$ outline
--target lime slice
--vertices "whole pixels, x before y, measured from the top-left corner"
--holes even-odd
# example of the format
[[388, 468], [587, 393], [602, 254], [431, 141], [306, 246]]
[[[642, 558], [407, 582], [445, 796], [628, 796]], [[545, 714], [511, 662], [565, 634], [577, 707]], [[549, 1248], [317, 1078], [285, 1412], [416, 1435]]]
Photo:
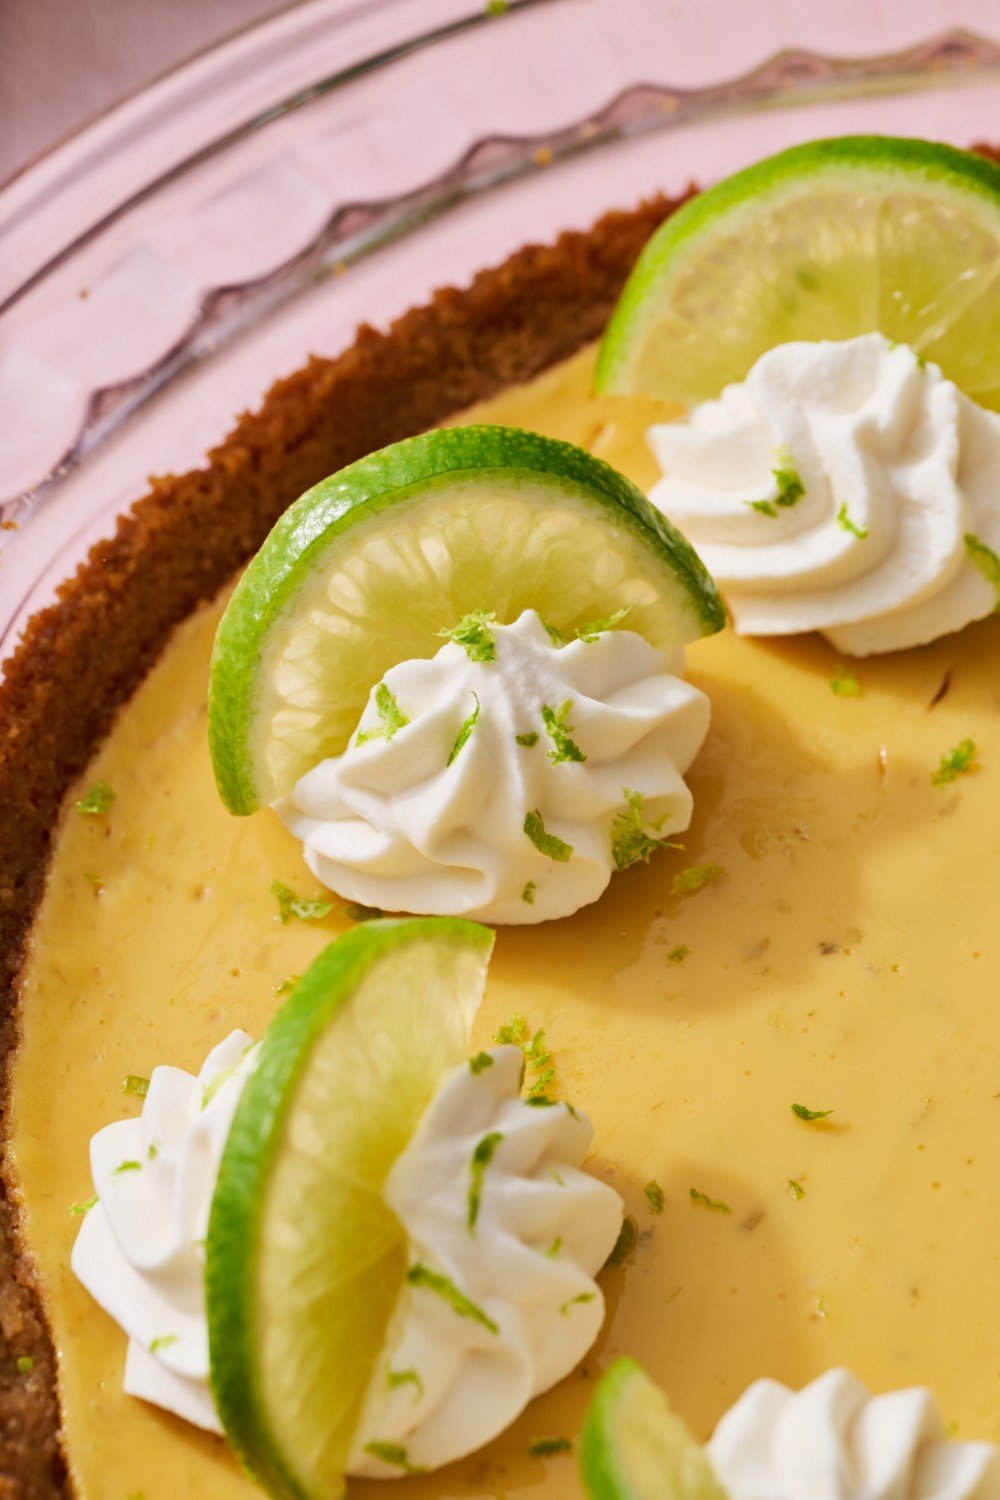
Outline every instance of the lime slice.
[[727, 1500], [725, 1492], [712, 1470], [704, 1450], [636, 1361], [626, 1358], [617, 1361], [601, 1379], [589, 1408], [580, 1441], [579, 1456], [584, 1487], [589, 1500]]
[[929, 142], [872, 136], [819, 141], [785, 151], [737, 173], [689, 202], [655, 233], [641, 254], [605, 333], [596, 382], [605, 391], [650, 393], [689, 404], [717, 396], [724, 386], [742, 379], [763, 352], [790, 340], [842, 340], [877, 329], [940, 365], [948, 376], [980, 403], [1000, 410], [1000, 167], [971, 153]]
[[471, 1021], [483, 990], [493, 933], [461, 919], [427, 919], [366, 923], [329, 946], [308, 969], [270, 1027], [236, 1110], [214, 1193], [206, 1252], [206, 1280], [212, 1391], [228, 1438], [252, 1476], [274, 1496], [298, 1500], [334, 1500], [343, 1493], [344, 1467], [363, 1398], [406, 1272], [407, 1248], [403, 1229], [381, 1196], [386, 1174], [409, 1140], [446, 1071], [468, 1056]]
[[507, 427], [474, 426], [436, 431], [395, 444], [344, 469], [302, 496], [278, 522], [236, 588], [216, 635], [210, 690], [209, 737], [219, 791], [231, 811], [245, 814], [289, 791], [305, 770], [344, 748], [373, 687], [397, 661], [433, 656], [442, 644], [438, 634], [475, 609], [490, 610], [505, 624], [532, 606], [565, 633], [628, 608], [628, 626], [664, 650], [720, 628], [725, 618], [714, 585], [689, 545], [621, 474], [572, 445]]

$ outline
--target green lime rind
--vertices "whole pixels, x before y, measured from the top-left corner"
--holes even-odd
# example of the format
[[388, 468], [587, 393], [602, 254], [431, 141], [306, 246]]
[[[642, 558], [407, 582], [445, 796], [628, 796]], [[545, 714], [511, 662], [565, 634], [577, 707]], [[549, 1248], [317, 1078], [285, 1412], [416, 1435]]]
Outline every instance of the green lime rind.
[[[373, 921], [343, 935], [322, 952], [303, 975], [267, 1031], [233, 1118], [214, 1191], [206, 1248], [206, 1286], [212, 1394], [228, 1439], [250, 1475], [278, 1500], [334, 1500], [343, 1490], [343, 1468], [357, 1416], [407, 1266], [404, 1231], [381, 1198], [383, 1178], [408, 1141], [446, 1071], [467, 1056], [470, 1019], [479, 1000], [495, 934], [478, 924], [455, 917]], [[367, 1217], [362, 1232], [339, 1211], [343, 1201], [363, 1203]], [[294, 1195], [304, 1161], [310, 1189], [300, 1200]], [[273, 1360], [273, 1335], [290, 1353], [286, 1362]], [[423, 1042], [410, 1046], [406, 1025], [423, 1027]], [[326, 1286], [329, 1265], [342, 1272], [342, 1281]], [[384, 1242], [371, 1248], [371, 1226]]]
[[[727, 384], [743, 378], [761, 352], [789, 339], [841, 339], [876, 330], [915, 347], [985, 405], [1000, 405], [1000, 362], [992, 335], [1000, 328], [1000, 167], [986, 158], [940, 143], [883, 136], [844, 136], [793, 147], [730, 176], [686, 203], [650, 238], [631, 274], [602, 341], [596, 375], [597, 389], [610, 392], [645, 391], [689, 404], [716, 395]], [[821, 197], [845, 194], [825, 216]], [[790, 217], [782, 229], [772, 229], [786, 207]], [[698, 327], [692, 326], [691, 307], [698, 305]], [[683, 306], [693, 287], [699, 302]]]
[[[473, 609], [495, 610], [502, 623], [532, 606], [566, 633], [631, 601], [612, 582], [593, 582], [616, 559], [646, 601], [629, 622], [667, 649], [720, 629], [726, 617], [715, 586], [689, 544], [624, 476], [576, 446], [510, 427], [471, 426], [437, 430], [400, 442], [354, 463], [304, 494], [279, 520], [238, 584], [220, 623], [213, 652], [209, 699], [209, 742], [219, 793], [232, 812], [244, 815], [290, 790], [300, 775], [323, 756], [341, 752], [375, 682], [398, 660], [434, 654], [442, 644], [437, 635]], [[505, 548], [502, 526], [479, 539], [474, 533], [475, 499], [469, 484], [509, 493], [515, 506], [531, 498], [540, 523], [531, 527], [538, 579], [522, 566], [525, 530]], [[280, 743], [276, 726], [290, 703], [284, 684], [311, 651], [318, 656], [315, 673], [334, 705], [316, 710], [297, 741], [294, 728]], [[409, 549], [397, 583], [376, 580], [381, 591], [366, 626], [366, 580], [357, 558], [373, 542]], [[350, 619], [337, 618], [338, 629], [315, 630], [307, 648], [299, 649], [305, 627], [326, 604], [325, 581], [337, 569], [361, 590]], [[432, 569], [410, 541], [419, 538], [426, 514], [448, 547], [464, 548], [452, 576], [437, 558]], [[579, 518], [591, 551], [575, 563], [566, 527], [556, 534], [559, 515]], [[544, 550], [546, 530], [553, 530], [550, 560]], [[455, 536], [446, 534], [452, 507], [455, 513]]]
[[588, 1500], [728, 1500], [710, 1465], [703, 1447], [696, 1441], [681, 1418], [672, 1411], [665, 1397], [633, 1358], [621, 1358], [601, 1378], [588, 1410], [578, 1448], [580, 1473]]

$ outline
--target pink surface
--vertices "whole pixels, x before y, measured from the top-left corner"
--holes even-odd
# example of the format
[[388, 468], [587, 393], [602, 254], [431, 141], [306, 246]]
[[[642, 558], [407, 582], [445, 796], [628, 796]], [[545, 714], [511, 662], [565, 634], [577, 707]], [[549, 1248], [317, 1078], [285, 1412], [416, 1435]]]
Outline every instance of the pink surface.
[[[442, 283], [459, 283], [526, 240], [546, 238], [651, 191], [711, 179], [785, 143], [849, 129], [927, 134], [963, 143], [1000, 134], [1000, 80], [982, 51], [955, 72], [946, 53], [902, 91], [859, 99], [856, 77], [845, 99], [822, 61], [801, 62], [737, 89], [716, 89], [789, 46], [854, 57], [912, 46], [957, 25], [1000, 36], [997, 6], [971, 0], [742, 5], [629, 0], [537, 0], [490, 21], [468, 0], [310, 0], [195, 62], [115, 111], [0, 192], [0, 300], [108, 215], [113, 218], [0, 316], [0, 498], [18, 529], [7, 532], [0, 575], [0, 627], [8, 650], [22, 621], [156, 473], [196, 466], [242, 408], [256, 404], [273, 378], [298, 366], [310, 352], [335, 353], [348, 343], [359, 320], [384, 323]], [[385, 214], [384, 201], [422, 189], [421, 212], [511, 171], [527, 174], [472, 198], [394, 243], [375, 249], [378, 236], [407, 222]], [[281, 113], [281, 102], [427, 28], [450, 27], [471, 15], [474, 23]], [[178, 172], [184, 161], [268, 110], [276, 117]], [[585, 150], [610, 120], [633, 136]], [[660, 90], [604, 114], [613, 101], [644, 83]], [[39, 482], [69, 454], [74, 460], [65, 477], [35, 494]], [[125, 213], [122, 203], [174, 173]], [[343, 275], [326, 274], [340, 259], [351, 263]]]

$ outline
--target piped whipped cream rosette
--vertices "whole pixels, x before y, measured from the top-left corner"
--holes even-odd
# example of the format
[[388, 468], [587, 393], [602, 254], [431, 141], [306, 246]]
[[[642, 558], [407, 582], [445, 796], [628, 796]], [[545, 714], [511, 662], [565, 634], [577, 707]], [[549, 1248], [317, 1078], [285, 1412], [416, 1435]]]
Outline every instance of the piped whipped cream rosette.
[[466, 618], [432, 659], [401, 662], [376, 686], [346, 751], [309, 770], [275, 808], [302, 844], [308, 866], [324, 885], [353, 900], [381, 908], [470, 916], [502, 924], [531, 923], [564, 916], [597, 899], [617, 870], [689, 826], [693, 798], [683, 778], [708, 733], [709, 704], [705, 694], [682, 679], [682, 653], [665, 656], [622, 622], [600, 622], [566, 643], [531, 609], [507, 626], [482, 613]]
[[[206, 1429], [227, 1433], [255, 1477], [277, 1495], [291, 1473], [303, 1494], [339, 1496], [344, 1473], [383, 1478], [440, 1466], [482, 1446], [515, 1420], [531, 1399], [562, 1379], [590, 1348], [604, 1319], [603, 1295], [594, 1278], [615, 1244], [624, 1212], [617, 1192], [582, 1169], [594, 1140], [590, 1120], [567, 1103], [522, 1095], [522, 1049], [505, 1045], [465, 1058], [492, 935], [471, 923], [432, 920], [368, 923], [332, 945], [307, 972], [260, 1045], [236, 1031], [211, 1052], [198, 1077], [169, 1066], [154, 1069], [140, 1117], [105, 1126], [90, 1146], [96, 1199], [83, 1221], [72, 1255], [74, 1273], [129, 1336], [125, 1389]], [[301, 1175], [303, 1155], [328, 1185], [319, 1201]], [[274, 1429], [295, 1433], [278, 1459], [269, 1451]], [[272, 1372], [273, 1338], [289, 1353], [290, 1367]], [[286, 1177], [294, 1184], [288, 1219], [279, 1208]], [[252, 1407], [273, 1374], [274, 1388], [262, 1411]], [[247, 1132], [256, 1142], [248, 1188]], [[275, 1071], [284, 1073], [288, 1095], [276, 1092]]]
[[648, 438], [663, 473], [649, 497], [692, 541], [723, 592], [738, 632], [761, 636], [819, 630], [842, 652], [860, 656], [923, 644], [993, 612], [1000, 596], [1000, 416], [977, 405], [934, 365], [875, 333], [838, 342], [787, 343], [762, 354], [744, 379], [693, 410], [686, 421], [653, 427]]
[[655, 1500], [684, 1495], [696, 1500], [1000, 1500], [1000, 1451], [994, 1443], [950, 1440], [932, 1394], [922, 1387], [874, 1395], [847, 1370], [833, 1368], [797, 1392], [769, 1378], [755, 1382], [721, 1419], [704, 1448], [636, 1361], [625, 1358], [614, 1364], [602, 1379], [589, 1408], [580, 1443], [582, 1477], [589, 1500]]

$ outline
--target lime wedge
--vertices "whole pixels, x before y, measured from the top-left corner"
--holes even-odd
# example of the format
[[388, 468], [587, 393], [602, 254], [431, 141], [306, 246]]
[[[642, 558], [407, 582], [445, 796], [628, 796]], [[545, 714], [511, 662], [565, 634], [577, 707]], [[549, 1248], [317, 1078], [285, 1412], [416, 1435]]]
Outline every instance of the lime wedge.
[[343, 1493], [344, 1467], [361, 1406], [407, 1268], [405, 1232], [381, 1196], [386, 1174], [407, 1143], [445, 1073], [468, 1055], [472, 1018], [482, 993], [493, 934], [483, 927], [457, 919], [424, 918], [399, 922], [375, 921], [351, 931], [324, 950], [301, 979], [262, 1040], [257, 1066], [245, 1085], [227, 1141], [213, 1199], [206, 1251], [206, 1282], [212, 1391], [226, 1434], [249, 1472], [271, 1495], [289, 1500], [334, 1500]]
[[725, 1492], [712, 1470], [704, 1450], [636, 1361], [626, 1358], [618, 1360], [600, 1381], [588, 1411], [580, 1441], [579, 1456], [584, 1487], [589, 1500], [728, 1500]]
[[210, 685], [209, 738], [219, 790], [229, 809], [243, 815], [289, 791], [307, 769], [344, 748], [373, 687], [392, 664], [437, 653], [445, 631], [473, 610], [495, 611], [502, 624], [511, 622], [530, 606], [565, 633], [626, 608], [630, 627], [664, 650], [720, 628], [725, 618], [715, 587], [689, 545], [626, 478], [573, 445], [515, 429], [474, 426], [436, 431], [395, 444], [344, 469], [303, 495], [278, 522], [237, 586], [217, 632]]
[[873, 330], [910, 345], [982, 404], [1000, 410], [1000, 167], [974, 154], [926, 141], [870, 136], [817, 141], [770, 157], [724, 180], [685, 205], [652, 237], [636, 264], [605, 334], [596, 377], [599, 390], [648, 393], [689, 404], [717, 396], [725, 385], [742, 379], [764, 351], [791, 340], [842, 340]]

